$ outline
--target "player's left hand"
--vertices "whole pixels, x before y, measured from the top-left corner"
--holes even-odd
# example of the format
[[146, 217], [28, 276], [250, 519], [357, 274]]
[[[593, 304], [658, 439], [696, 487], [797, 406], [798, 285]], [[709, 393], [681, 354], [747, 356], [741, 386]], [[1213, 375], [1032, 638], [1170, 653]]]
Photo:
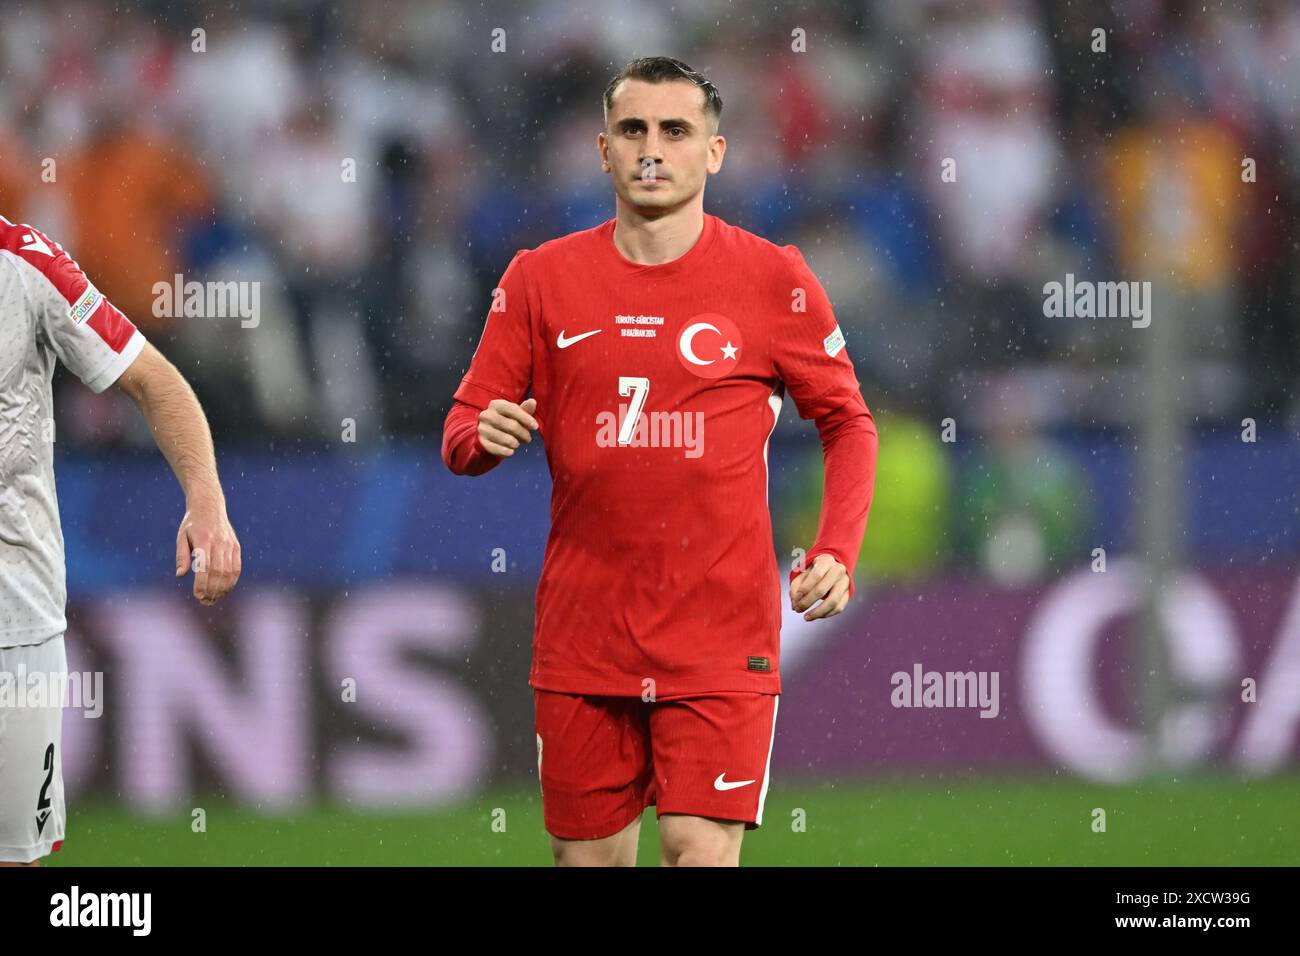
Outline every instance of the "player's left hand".
[[[823, 553], [816, 556], [811, 567], [802, 572], [791, 583], [790, 595], [792, 609], [796, 611], [807, 611], [803, 618], [808, 621], [835, 616], [843, 611], [849, 600], [849, 579], [846, 567], [831, 555]], [[809, 610], [818, 600], [822, 602], [815, 608]]]
[[189, 505], [178, 530], [176, 545], [176, 576], [181, 577], [193, 567], [194, 573], [193, 596], [206, 606], [210, 606], [230, 592], [241, 574], [241, 548], [222, 503], [198, 502]]

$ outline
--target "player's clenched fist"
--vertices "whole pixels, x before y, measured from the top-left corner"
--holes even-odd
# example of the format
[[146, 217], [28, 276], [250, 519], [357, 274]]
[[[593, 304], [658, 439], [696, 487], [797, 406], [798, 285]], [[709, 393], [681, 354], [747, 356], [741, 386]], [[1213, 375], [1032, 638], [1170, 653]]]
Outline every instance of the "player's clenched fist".
[[192, 569], [194, 573], [193, 595], [205, 606], [210, 606], [230, 592], [239, 578], [242, 568], [241, 547], [226, 515], [224, 504], [201, 501], [188, 507], [178, 530], [176, 552], [176, 577], [182, 576]]
[[478, 422], [478, 438], [483, 447], [490, 453], [499, 457], [510, 457], [522, 442], [532, 442], [531, 432], [538, 429], [539, 425], [533, 415], [536, 409], [536, 399], [530, 397], [520, 405], [501, 399], [492, 400], [487, 408], [480, 412]]
[[[808, 621], [835, 616], [842, 612], [849, 601], [849, 579], [846, 567], [829, 554], [822, 553], [816, 556], [812, 566], [795, 578], [791, 585], [790, 593], [792, 609], [796, 611], [807, 611], [803, 618]], [[820, 604], [814, 610], [807, 610], [820, 600]]]

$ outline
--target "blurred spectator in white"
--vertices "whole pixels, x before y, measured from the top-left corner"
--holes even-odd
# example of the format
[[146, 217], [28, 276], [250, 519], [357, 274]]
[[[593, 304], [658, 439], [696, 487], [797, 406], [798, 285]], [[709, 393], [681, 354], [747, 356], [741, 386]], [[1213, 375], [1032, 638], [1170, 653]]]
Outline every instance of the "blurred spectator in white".
[[372, 360], [366, 344], [360, 285], [370, 264], [375, 170], [361, 167], [340, 131], [330, 101], [316, 95], [303, 103], [283, 130], [263, 145], [250, 195], [258, 229], [283, 262], [282, 273], [301, 336], [301, 357], [315, 388], [311, 403], [316, 413], [314, 425], [322, 436], [337, 436], [343, 418], [356, 420], [359, 434], [378, 435], [382, 427]]
[[[938, 11], [929, 42], [922, 47], [920, 90], [928, 155], [920, 176], [942, 213], [942, 227], [951, 261], [981, 277], [1013, 277], [1023, 274], [1024, 262], [1032, 253], [1051, 196], [1059, 159], [1048, 97], [1047, 77], [1050, 68], [1044, 36], [1032, 16], [1033, 8], [1021, 0], [979, 0], [945, 5]], [[955, 182], [941, 181], [942, 164], [949, 159], [955, 160]]]
[[186, 123], [212, 170], [232, 197], [244, 195], [257, 175], [261, 147], [290, 121], [308, 92], [289, 31], [275, 20], [240, 15], [232, 5], [214, 2], [204, 5], [195, 27], [205, 30], [205, 52], [193, 51], [194, 39], [189, 35], [179, 38], [176, 45], [175, 108], [178, 121]]

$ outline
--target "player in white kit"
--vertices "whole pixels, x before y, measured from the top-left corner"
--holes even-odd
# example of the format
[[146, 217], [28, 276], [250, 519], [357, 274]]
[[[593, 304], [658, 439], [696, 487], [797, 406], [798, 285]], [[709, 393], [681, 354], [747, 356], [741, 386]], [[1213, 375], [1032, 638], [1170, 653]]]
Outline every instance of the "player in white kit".
[[230, 592], [240, 573], [240, 547], [227, 517], [207, 421], [192, 390], [180, 374], [94, 286], [65, 251], [38, 230], [0, 217], [0, 865], [35, 864], [63, 842], [66, 821], [61, 768], [61, 699], [49, 695], [67, 681], [64, 643], [66, 590], [63, 541], [55, 490], [51, 378], [58, 360], [97, 393], [115, 384], [136, 402], [184, 491], [187, 505], [176, 540], [176, 576], [194, 571], [194, 597], [208, 605]]

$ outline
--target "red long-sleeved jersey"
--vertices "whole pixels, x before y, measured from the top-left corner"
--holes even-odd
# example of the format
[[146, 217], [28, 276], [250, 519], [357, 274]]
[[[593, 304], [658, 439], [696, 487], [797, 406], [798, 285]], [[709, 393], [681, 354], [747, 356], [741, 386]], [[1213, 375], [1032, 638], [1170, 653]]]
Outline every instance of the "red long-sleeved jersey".
[[702, 233], [688, 253], [669, 263], [647, 267], [626, 260], [613, 243], [614, 220], [517, 253], [502, 276], [478, 346], [445, 424], [442, 455], [452, 472], [478, 476], [500, 462], [477, 441], [477, 417], [494, 398], [522, 403], [531, 387], [553, 483], [551, 526], [537, 593], [531, 686], [569, 693], [628, 696], [744, 691], [779, 693], [779, 637], [782, 594], [767, 503], [767, 443], [787, 391], [804, 419], [815, 419], [824, 446], [825, 478], [820, 524], [806, 566], [820, 553], [831, 554], [852, 573], [867, 523], [874, 479], [877, 435], [829, 301], [796, 247], [780, 247], [705, 213]]

